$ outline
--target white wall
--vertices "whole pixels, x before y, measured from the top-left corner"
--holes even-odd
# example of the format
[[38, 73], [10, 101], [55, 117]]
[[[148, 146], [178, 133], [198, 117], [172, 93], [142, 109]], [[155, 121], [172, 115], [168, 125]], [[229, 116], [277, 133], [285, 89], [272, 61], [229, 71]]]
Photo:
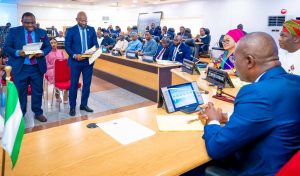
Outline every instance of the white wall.
[[[220, 35], [225, 33], [230, 29], [236, 28], [237, 24], [242, 23], [244, 26], [244, 30], [248, 32], [259, 31], [263, 31], [271, 33], [271, 29], [267, 25], [269, 15], [281, 15], [280, 10], [285, 7], [288, 11], [287, 16], [292, 17], [300, 16], [300, 10], [299, 12], [300, 0], [226, 0], [200, 0], [198, 1], [192, 1], [183, 3], [159, 5], [127, 9], [107, 7], [92, 6], [83, 6], [80, 8], [73, 9], [67, 8], [52, 8], [24, 6], [18, 6], [18, 19], [26, 11], [30, 11], [35, 14], [42, 27], [48, 27], [54, 25], [61, 30], [63, 26], [70, 26], [75, 24], [76, 13], [80, 10], [86, 10], [89, 20], [89, 24], [95, 27], [101, 26], [106, 28], [109, 24], [116, 25], [120, 25], [123, 30], [126, 30], [126, 26], [131, 26], [137, 24], [138, 14], [141, 13], [149, 13], [157, 11], [163, 11], [164, 16], [161, 25], [166, 25], [169, 27], [174, 27], [177, 32], [180, 25], [183, 25], [192, 29], [192, 33], [194, 34], [198, 33], [200, 27], [207, 27], [211, 30], [212, 38], [212, 44], [218, 40]], [[111, 20], [107, 23], [102, 22], [102, 16], [109, 16]], [[275, 37], [279, 34], [273, 34]]]
[[2, 26], [6, 25], [7, 22], [9, 22], [13, 25], [11, 26], [16, 26], [18, 25], [17, 16], [17, 6], [16, 4], [12, 4], [0, 3], [0, 26]]

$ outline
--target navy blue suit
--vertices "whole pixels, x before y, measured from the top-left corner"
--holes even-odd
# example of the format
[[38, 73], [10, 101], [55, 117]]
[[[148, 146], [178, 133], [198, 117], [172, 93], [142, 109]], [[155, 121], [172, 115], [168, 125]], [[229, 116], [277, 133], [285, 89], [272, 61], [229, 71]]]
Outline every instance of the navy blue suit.
[[226, 161], [228, 166], [225, 168], [233, 173], [232, 175], [275, 175], [278, 171], [291, 157], [296, 151], [300, 149], [300, 106], [299, 102], [300, 98], [300, 77], [286, 73], [282, 67], [278, 66], [269, 70], [260, 78], [258, 82], [247, 85], [241, 88], [235, 100], [234, 107], [234, 111], [228, 123], [223, 127], [216, 125], [206, 125], [204, 131], [203, 139], [204, 139], [209, 156], [213, 159]]
[[[168, 60], [169, 59], [169, 55], [170, 49], [171, 48], [167, 47], [162, 55], [162, 60]], [[158, 56], [162, 50], [163, 48], [161, 44], [160, 46], [159, 44], [158, 49], [154, 57], [155, 59], [159, 59], [157, 58]]]
[[[176, 53], [175, 60], [176, 61], [180, 62], [182, 63], [184, 59], [192, 60], [191, 55], [191, 48], [185, 44], [183, 43], [180, 44], [177, 54], [176, 52], [175, 55]], [[169, 60], [171, 60], [172, 62], [173, 58], [174, 50], [175, 50], [177, 46], [176, 47], [173, 43], [170, 48], [169, 56]]]
[[[67, 29], [67, 34], [65, 38], [65, 49], [69, 56], [68, 62], [71, 69], [71, 86], [69, 92], [69, 100], [71, 109], [76, 107], [77, 91], [78, 87], [77, 87], [79, 80], [80, 75], [82, 72], [83, 80], [83, 85], [81, 101], [81, 106], [87, 106], [89, 94], [90, 94], [90, 88], [93, 71], [93, 67], [94, 63], [90, 65], [88, 59], [86, 59], [79, 61], [75, 59], [74, 60], [74, 55], [77, 54], [81, 54], [85, 52], [86, 51], [82, 51], [82, 42], [78, 24], [74, 26]], [[95, 45], [98, 49], [99, 47], [95, 30], [93, 27], [87, 26], [86, 29], [86, 33], [87, 49], [91, 49]]]
[[32, 38], [33, 42], [43, 42], [41, 49], [43, 52], [43, 56], [36, 59], [36, 64], [32, 65], [24, 64], [26, 58], [21, 57], [16, 54], [18, 50], [22, 50], [24, 44], [26, 44], [27, 36], [25, 36], [25, 32], [27, 33], [23, 26], [18, 26], [20, 27], [11, 28], [5, 42], [4, 46], [4, 50], [9, 56], [8, 65], [12, 66], [12, 74], [14, 82], [18, 91], [21, 108], [24, 116], [26, 114], [27, 98], [28, 89], [28, 85], [31, 85], [32, 93], [32, 110], [35, 114], [35, 116], [43, 115], [43, 111], [41, 108], [42, 103], [43, 87], [43, 76], [47, 69], [45, 57], [51, 50], [51, 46], [45, 30], [41, 29], [34, 29], [35, 38]]

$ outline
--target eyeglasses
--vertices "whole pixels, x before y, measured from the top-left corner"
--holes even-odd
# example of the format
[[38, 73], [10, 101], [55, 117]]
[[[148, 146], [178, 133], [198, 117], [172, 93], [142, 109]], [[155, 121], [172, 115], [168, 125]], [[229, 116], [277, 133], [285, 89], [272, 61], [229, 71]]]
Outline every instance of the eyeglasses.
[[223, 40], [222, 43], [229, 43], [230, 41], [228, 38], [227, 40]]
[[36, 22], [34, 21], [30, 21], [32, 22], [28, 21], [23, 21], [24, 24], [36, 24]]

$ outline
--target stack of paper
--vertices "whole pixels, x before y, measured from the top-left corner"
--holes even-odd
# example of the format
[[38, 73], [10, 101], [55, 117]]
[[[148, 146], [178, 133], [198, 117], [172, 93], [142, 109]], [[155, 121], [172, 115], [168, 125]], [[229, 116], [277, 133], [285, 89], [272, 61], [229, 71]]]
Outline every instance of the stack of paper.
[[203, 131], [204, 127], [200, 120], [198, 120], [198, 116], [196, 115], [157, 115], [156, 118], [159, 130], [162, 131]]
[[102, 123], [98, 123], [97, 126], [101, 128], [104, 132], [111, 136], [115, 140], [123, 145], [129, 144], [136, 141], [140, 140], [153, 135], [156, 133], [152, 130], [132, 120], [125, 117]]

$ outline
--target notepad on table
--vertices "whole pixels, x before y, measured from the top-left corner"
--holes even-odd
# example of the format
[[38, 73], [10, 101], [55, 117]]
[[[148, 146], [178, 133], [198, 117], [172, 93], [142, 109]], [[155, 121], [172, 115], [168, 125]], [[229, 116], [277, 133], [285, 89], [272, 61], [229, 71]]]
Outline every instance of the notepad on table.
[[146, 138], [155, 134], [155, 131], [152, 130], [136, 122], [135, 121], [125, 117], [121, 118], [102, 123], [99, 123], [96, 125], [115, 140], [123, 145], [126, 145], [137, 141]]
[[195, 120], [199, 118], [198, 117], [197, 115], [157, 115], [156, 117], [158, 128], [161, 131], [203, 131], [204, 127], [200, 120]]

